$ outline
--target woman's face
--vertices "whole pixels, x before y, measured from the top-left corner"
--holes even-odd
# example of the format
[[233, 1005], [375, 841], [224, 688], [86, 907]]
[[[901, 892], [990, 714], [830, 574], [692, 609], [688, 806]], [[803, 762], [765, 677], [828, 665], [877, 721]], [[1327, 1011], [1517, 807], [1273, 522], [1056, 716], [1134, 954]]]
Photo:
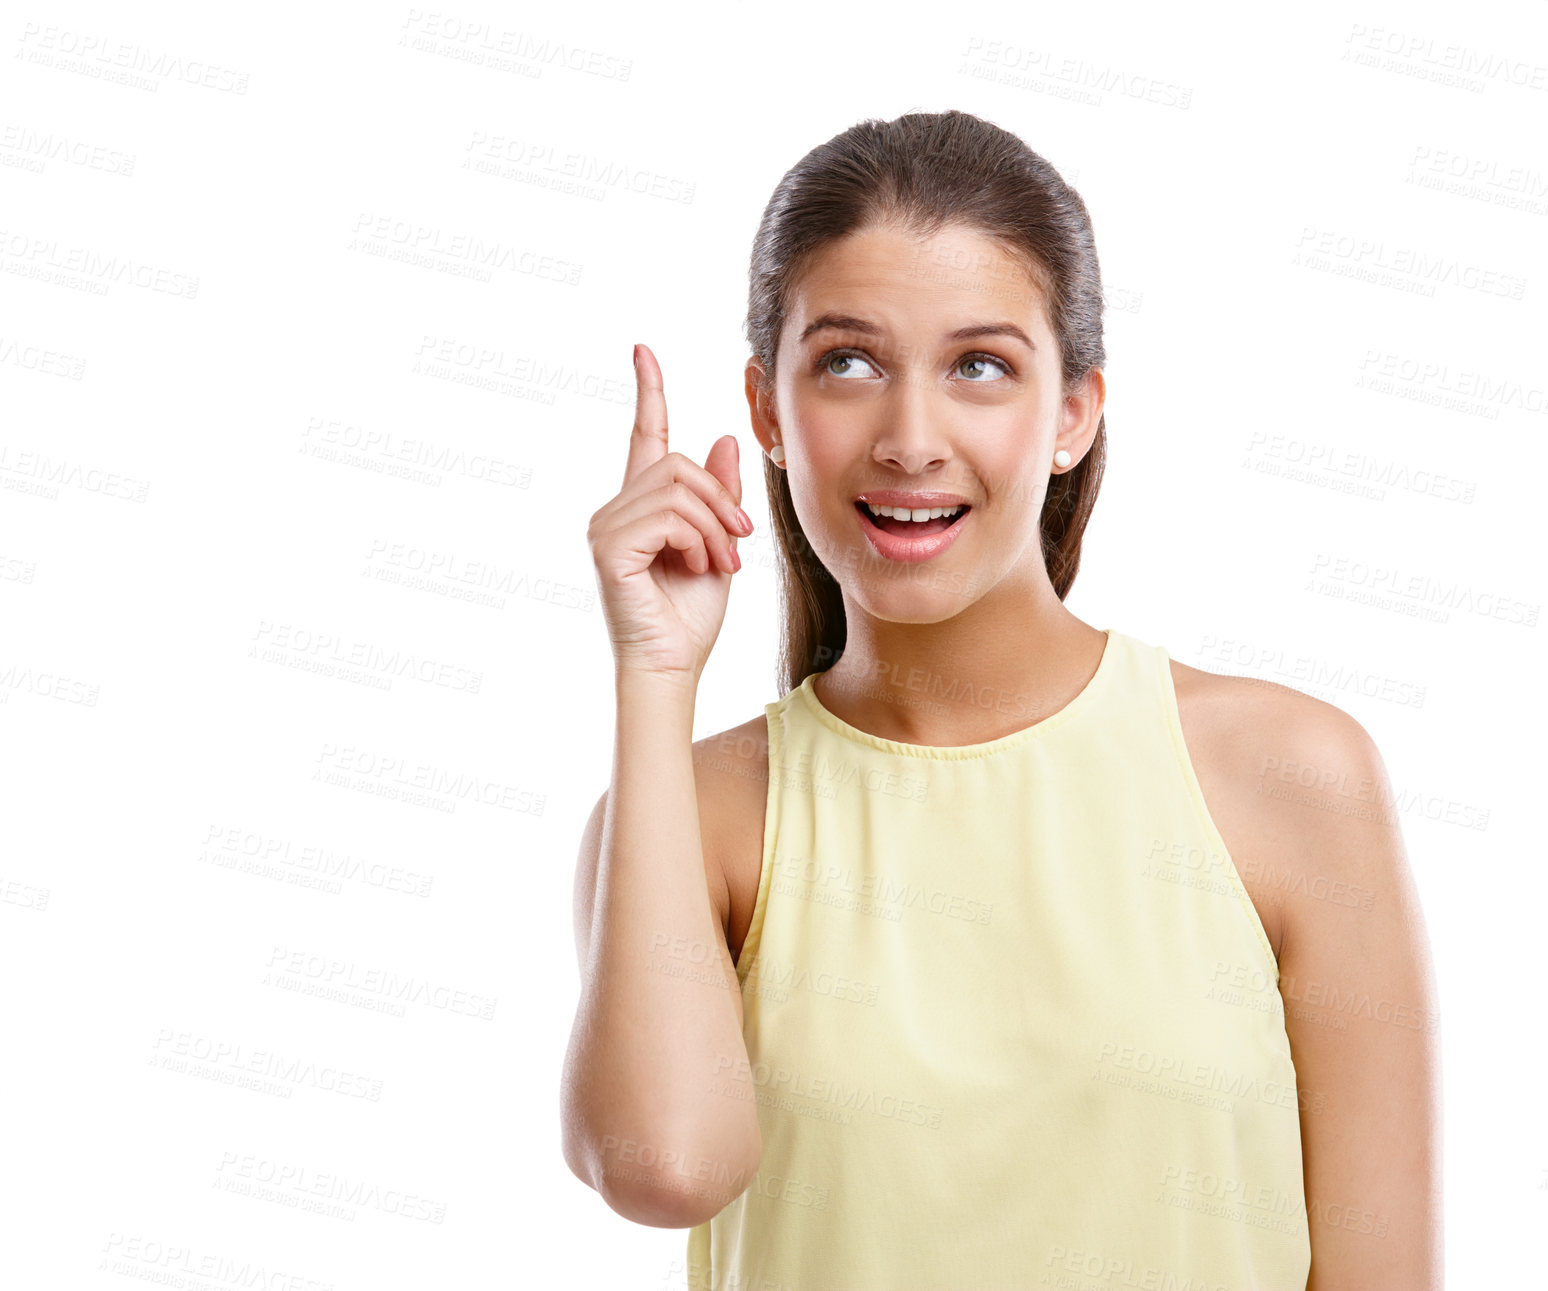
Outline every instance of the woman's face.
[[[1038, 526], [1054, 452], [1063, 447], [1077, 464], [1095, 434], [1105, 388], [1099, 371], [1065, 397], [1056, 342], [1046, 323], [1041, 297], [1022, 266], [984, 234], [950, 225], [928, 241], [894, 227], [874, 226], [825, 247], [791, 293], [779, 345], [774, 409], [755, 407], [754, 426], [765, 449], [779, 439], [797, 516], [817, 555], [862, 609], [889, 621], [934, 622], [951, 617], [1008, 579], [1036, 595], [1047, 587]], [[887, 490], [924, 497], [898, 499], [927, 507], [943, 494], [968, 508], [937, 539], [930, 536], [942, 523], [872, 519], [859, 498]]]

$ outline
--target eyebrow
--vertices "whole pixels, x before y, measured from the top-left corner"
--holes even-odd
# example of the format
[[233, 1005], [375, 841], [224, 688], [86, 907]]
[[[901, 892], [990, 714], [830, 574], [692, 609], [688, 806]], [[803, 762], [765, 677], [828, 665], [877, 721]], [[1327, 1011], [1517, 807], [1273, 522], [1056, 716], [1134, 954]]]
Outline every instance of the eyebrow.
[[[814, 320], [802, 331], [799, 341], [803, 342], [815, 332], [827, 328], [857, 332], [878, 337], [884, 330], [867, 320], [858, 317], [833, 313], [825, 313]], [[990, 335], [1003, 335], [1013, 337], [1032, 350], [1036, 349], [1035, 344], [1022, 328], [1010, 322], [996, 322], [965, 326], [945, 335], [945, 340], [961, 340]]]

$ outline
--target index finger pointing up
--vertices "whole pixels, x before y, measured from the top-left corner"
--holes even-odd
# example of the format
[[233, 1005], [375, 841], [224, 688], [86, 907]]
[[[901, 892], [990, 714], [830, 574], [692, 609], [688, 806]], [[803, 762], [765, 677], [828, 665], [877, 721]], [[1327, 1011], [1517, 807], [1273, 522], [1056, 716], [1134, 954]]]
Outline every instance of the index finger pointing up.
[[636, 411], [624, 479], [625, 485], [649, 465], [665, 456], [668, 451], [667, 413], [661, 371], [651, 351], [644, 344], [637, 344], [634, 351], [637, 388]]

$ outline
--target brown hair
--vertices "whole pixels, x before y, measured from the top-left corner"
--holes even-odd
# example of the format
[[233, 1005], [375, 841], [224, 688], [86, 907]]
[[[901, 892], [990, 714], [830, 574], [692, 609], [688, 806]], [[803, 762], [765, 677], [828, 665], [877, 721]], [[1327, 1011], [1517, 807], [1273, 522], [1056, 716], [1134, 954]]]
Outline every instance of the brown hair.
[[[1045, 304], [1048, 325], [1060, 348], [1062, 378], [1067, 387], [1105, 363], [1100, 272], [1089, 214], [1079, 194], [1019, 137], [975, 115], [953, 110], [937, 114], [909, 113], [889, 122], [866, 119], [812, 150], [783, 176], [764, 210], [751, 253], [746, 338], [766, 371], [764, 389], [772, 398], [777, 348], [790, 290], [822, 246], [876, 223], [894, 222], [928, 237], [948, 223], [964, 224], [996, 240], [1023, 265]], [[840, 586], [816, 555], [799, 524], [785, 471], [764, 456], [764, 472], [779, 549], [784, 626], [778, 669], [785, 690], [833, 664], [844, 649], [847, 629]], [[1104, 412], [1089, 450], [1071, 470], [1051, 475], [1040, 519], [1045, 566], [1058, 597], [1064, 600], [1078, 572], [1081, 540], [1100, 485], [1106, 445]]]

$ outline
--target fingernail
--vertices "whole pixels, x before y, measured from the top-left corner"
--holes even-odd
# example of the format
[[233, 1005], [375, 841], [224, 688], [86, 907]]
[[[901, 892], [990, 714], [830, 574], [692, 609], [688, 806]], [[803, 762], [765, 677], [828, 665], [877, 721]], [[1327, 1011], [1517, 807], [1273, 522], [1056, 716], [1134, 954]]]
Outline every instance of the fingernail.
[[746, 512], [742, 509], [738, 508], [736, 514], [744, 530], [750, 533], [753, 527], [752, 521]]
[[632, 349], [632, 363], [636, 371], [638, 370], [639, 350], [637, 342]]

